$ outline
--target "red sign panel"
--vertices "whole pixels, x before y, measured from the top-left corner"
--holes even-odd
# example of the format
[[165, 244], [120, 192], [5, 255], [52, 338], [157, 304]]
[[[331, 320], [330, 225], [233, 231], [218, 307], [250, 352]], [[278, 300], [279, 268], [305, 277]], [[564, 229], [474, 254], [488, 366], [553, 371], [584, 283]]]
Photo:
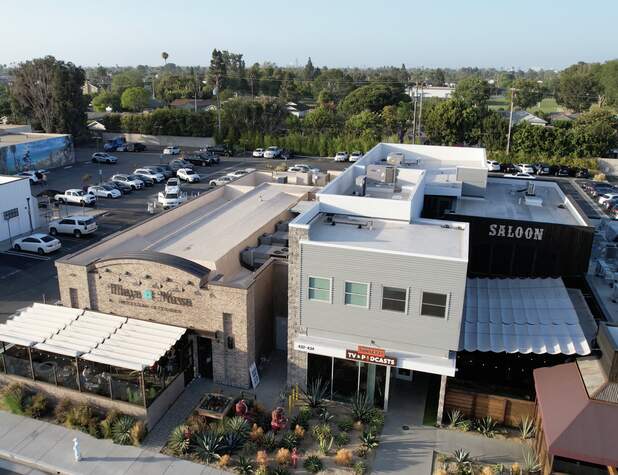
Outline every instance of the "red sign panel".
[[397, 366], [397, 359], [393, 357], [384, 356], [376, 355], [370, 355], [353, 350], [346, 350], [346, 358], [352, 360], [381, 365], [388, 366]]
[[358, 347], [357, 345], [357, 352], [368, 356], [372, 356], [385, 357], [385, 350], [380, 348], [368, 347], [359, 345]]

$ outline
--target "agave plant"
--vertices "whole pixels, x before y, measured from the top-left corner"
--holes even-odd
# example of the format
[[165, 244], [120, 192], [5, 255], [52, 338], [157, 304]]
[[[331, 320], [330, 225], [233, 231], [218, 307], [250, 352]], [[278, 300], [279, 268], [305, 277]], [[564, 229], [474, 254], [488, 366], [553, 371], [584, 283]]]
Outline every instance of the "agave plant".
[[481, 419], [477, 420], [476, 426], [476, 430], [486, 437], [491, 438], [495, 437], [496, 427], [496, 422], [490, 416], [486, 416]]
[[245, 439], [247, 438], [251, 429], [250, 425], [245, 419], [241, 417], [236, 416], [225, 420], [224, 425], [224, 431], [227, 433], [232, 433], [236, 434]]
[[360, 421], [364, 423], [368, 422], [371, 414], [372, 406], [365, 393], [360, 392], [357, 393], [352, 401], [352, 412], [353, 416], [356, 421]]
[[122, 445], [132, 445], [131, 431], [133, 426], [135, 422], [134, 418], [130, 416], [125, 415], [117, 418], [117, 419], [112, 425], [112, 438], [114, 443]]
[[523, 463], [522, 468], [525, 473], [535, 473], [541, 470], [542, 466], [537, 455], [533, 450], [529, 449], [524, 449], [523, 454]]
[[318, 456], [314, 455], [308, 455], [305, 459], [303, 466], [308, 472], [313, 473], [318, 473], [324, 469], [323, 463]]
[[283, 436], [280, 442], [280, 446], [291, 451], [293, 449], [298, 447], [299, 443], [299, 442], [298, 438], [294, 432], [286, 432]]
[[323, 437], [319, 438], [318, 443], [319, 447], [319, 451], [324, 455], [328, 455], [332, 447], [334, 441], [334, 437], [331, 435], [332, 436]]
[[206, 463], [212, 463], [216, 461], [220, 458], [220, 453], [223, 448], [222, 437], [214, 432], [203, 432], [205, 433], [198, 434], [194, 437], [193, 448], [197, 456]]
[[176, 455], [180, 455], [185, 453], [189, 450], [191, 442], [191, 432], [188, 426], [184, 425], [178, 425], [172, 432], [168, 440], [168, 446], [171, 451]]
[[316, 378], [318, 379], [313, 380], [307, 385], [307, 389], [302, 391], [303, 396], [308, 406], [313, 409], [321, 408], [329, 387], [328, 383], [322, 381], [321, 377]]
[[327, 409], [323, 407], [319, 411], [319, 419], [324, 423], [329, 423], [333, 421], [334, 419], [334, 415], [330, 413]]
[[276, 437], [274, 433], [272, 432], [267, 432], [262, 438], [261, 442], [261, 446], [266, 450], [269, 452], [271, 452], [276, 448], [277, 444]]
[[531, 417], [526, 416], [521, 419], [519, 426], [521, 439], [525, 440], [533, 437], [535, 432], [534, 421]]
[[452, 459], [456, 467], [457, 473], [462, 474], [466, 474], [471, 473], [472, 467], [472, 459], [469, 452], [462, 449], [456, 449], [452, 454]]
[[222, 436], [222, 447], [221, 452], [225, 453], [232, 454], [241, 449], [244, 444], [246, 440], [241, 434], [234, 432], [229, 432]]
[[359, 437], [362, 443], [362, 446], [370, 450], [378, 447], [379, 443], [379, 441], [377, 437], [370, 431], [364, 431]]
[[236, 472], [240, 475], [249, 475], [253, 474], [254, 466], [250, 459], [243, 456], [240, 456], [234, 468]]
[[450, 410], [448, 413], [449, 422], [448, 427], [452, 429], [457, 428], [464, 418], [463, 414], [460, 410], [454, 409], [456, 410]]

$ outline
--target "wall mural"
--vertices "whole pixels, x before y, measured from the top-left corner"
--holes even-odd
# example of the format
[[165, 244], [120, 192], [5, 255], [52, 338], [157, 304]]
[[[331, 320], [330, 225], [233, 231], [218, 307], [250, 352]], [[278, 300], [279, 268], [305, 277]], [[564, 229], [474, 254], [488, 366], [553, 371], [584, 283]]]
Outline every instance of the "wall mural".
[[13, 174], [22, 171], [41, 169], [44, 168], [49, 169], [72, 164], [75, 162], [73, 143], [70, 136], [60, 136], [24, 143], [0, 147], [0, 174]]

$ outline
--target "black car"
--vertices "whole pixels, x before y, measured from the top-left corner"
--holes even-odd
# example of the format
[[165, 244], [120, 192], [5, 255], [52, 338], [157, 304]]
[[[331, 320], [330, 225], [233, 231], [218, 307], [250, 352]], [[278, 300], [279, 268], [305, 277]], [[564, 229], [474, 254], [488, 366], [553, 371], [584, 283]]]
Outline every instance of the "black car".
[[206, 153], [196, 153], [185, 156], [185, 160], [194, 165], [203, 166], [207, 166], [219, 163], [220, 159], [217, 155]]
[[500, 166], [500, 172], [505, 173], [515, 173], [519, 171], [512, 163], [501, 163]]
[[122, 192], [124, 194], [128, 194], [132, 192], [132, 190], [131, 186], [123, 182], [111, 180], [110, 181], [103, 183], [103, 185], [110, 186], [115, 188]]
[[162, 165], [149, 165], [142, 167], [151, 170], [156, 173], [160, 173], [164, 175], [165, 178], [169, 178], [175, 176], [175, 172], [169, 165], [165, 164], [160, 164]]
[[567, 166], [559, 166], [557, 173], [556, 171], [556, 176], [563, 177], [567, 177], [571, 176], [575, 173], [574, 172], [572, 168]]
[[586, 168], [578, 168], [575, 175], [578, 178], [589, 178], [590, 176], [589, 170]]
[[225, 156], [230, 157], [233, 155], [232, 150], [228, 146], [224, 144], [220, 144], [220, 145], [211, 146], [207, 146], [205, 149], [206, 152], [218, 155], [222, 155]]
[[127, 151], [132, 152], [141, 152], [146, 150], [146, 146], [142, 143], [137, 142], [135, 143], [127, 143], [126, 146]]
[[145, 175], [139, 174], [135, 174], [131, 176], [135, 176], [144, 182], [145, 187], [150, 187], [155, 185], [154, 179], [153, 179]]

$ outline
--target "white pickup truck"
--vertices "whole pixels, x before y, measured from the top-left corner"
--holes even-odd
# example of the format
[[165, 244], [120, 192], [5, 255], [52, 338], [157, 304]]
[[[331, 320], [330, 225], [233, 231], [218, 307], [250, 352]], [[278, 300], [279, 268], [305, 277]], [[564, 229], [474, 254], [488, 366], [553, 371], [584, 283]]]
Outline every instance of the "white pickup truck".
[[96, 198], [93, 194], [85, 192], [79, 189], [68, 189], [64, 193], [55, 195], [54, 198], [56, 201], [62, 204], [66, 203], [67, 204], [88, 205], [92, 205], [96, 202]]

